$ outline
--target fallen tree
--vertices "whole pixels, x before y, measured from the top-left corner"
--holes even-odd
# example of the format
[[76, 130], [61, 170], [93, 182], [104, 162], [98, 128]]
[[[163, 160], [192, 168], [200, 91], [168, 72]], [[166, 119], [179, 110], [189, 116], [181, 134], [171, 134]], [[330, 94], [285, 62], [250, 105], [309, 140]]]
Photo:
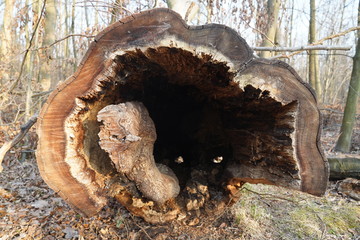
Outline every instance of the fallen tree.
[[89, 216], [96, 214], [107, 203], [108, 197], [114, 197], [131, 212], [152, 223], [169, 221], [175, 219], [193, 223], [193, 218], [218, 212], [238, 198], [237, 191], [244, 182], [274, 184], [318, 195], [325, 193], [328, 177], [328, 164], [319, 145], [320, 116], [313, 91], [300, 78], [292, 68], [283, 62], [256, 58], [244, 39], [234, 31], [224, 26], [215, 24], [193, 27], [186, 25], [179, 15], [167, 9], [155, 9], [128, 17], [108, 27], [96, 37], [75, 74], [59, 85], [44, 105], [38, 119], [37, 132], [40, 138], [36, 155], [40, 172], [46, 183], [79, 212]]
[[328, 159], [330, 167], [330, 179], [333, 180], [338, 180], [348, 178], [355, 178], [360, 179], [360, 155], [342, 154], [341, 155], [329, 156]]

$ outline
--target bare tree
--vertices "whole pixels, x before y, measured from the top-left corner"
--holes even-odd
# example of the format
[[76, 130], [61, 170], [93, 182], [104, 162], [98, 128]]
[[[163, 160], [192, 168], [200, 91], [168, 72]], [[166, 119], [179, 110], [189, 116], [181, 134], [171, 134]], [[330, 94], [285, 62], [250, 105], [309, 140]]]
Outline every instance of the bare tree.
[[[280, 0], [268, 0], [267, 5], [268, 22], [267, 27], [266, 36], [264, 36], [263, 41], [261, 45], [264, 47], [269, 47], [274, 46], [278, 24], [278, 17], [280, 5]], [[267, 58], [271, 56], [271, 52], [265, 51], [264, 51], [260, 53], [260, 57]]]
[[[3, 29], [1, 37], [1, 42], [0, 55], [2, 59], [1, 61], [5, 63], [8, 63], [9, 61], [13, 43], [13, 32], [15, 31], [12, 31], [13, 18], [12, 12], [13, 13], [15, 2], [15, 0], [5, 0], [5, 7], [3, 19]], [[8, 71], [7, 72], [6, 70], [2, 72], [0, 79], [0, 84], [2, 81], [2, 79], [7, 79], [9, 78]]]
[[[309, 81], [311, 85], [315, 90], [319, 99], [321, 99], [322, 88], [321, 86], [319, 68], [318, 51], [316, 50], [310, 50], [309, 53]], [[310, 16], [309, 37], [309, 44], [316, 42], [316, 0], [310, 0]]]
[[[54, 42], [55, 40], [56, 19], [56, 15], [55, 0], [46, 0], [46, 4], [45, 21], [44, 31], [43, 46], [47, 46]], [[44, 91], [48, 90], [56, 84], [54, 76], [52, 78], [51, 64], [54, 57], [53, 53], [52, 48], [45, 48], [42, 52], [41, 73], [41, 77], [40, 82]]]

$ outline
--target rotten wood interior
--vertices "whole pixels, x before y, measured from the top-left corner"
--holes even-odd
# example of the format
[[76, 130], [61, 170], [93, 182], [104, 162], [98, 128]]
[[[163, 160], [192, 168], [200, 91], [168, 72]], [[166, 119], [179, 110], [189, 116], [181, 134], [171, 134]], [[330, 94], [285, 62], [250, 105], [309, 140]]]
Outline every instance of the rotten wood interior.
[[[64, 82], [50, 98], [42, 110], [38, 131], [40, 140], [37, 155], [40, 171], [46, 182], [76, 209], [86, 215], [96, 214], [106, 203], [108, 197], [114, 197], [133, 213], [152, 223], [174, 220], [191, 221], [202, 214], [210, 215], [238, 199], [237, 190], [245, 182], [273, 184], [300, 190], [319, 195], [325, 191], [328, 167], [318, 144], [319, 116], [314, 95], [290, 67], [283, 63], [254, 58], [247, 44], [233, 31], [217, 25], [210, 25], [206, 28], [189, 28], [175, 13], [160, 9], [138, 15], [106, 30], [100, 35], [90, 49], [78, 72], [70, 79]], [[114, 36], [123, 36], [125, 31], [133, 31], [131, 38], [122, 37], [117, 45]], [[166, 29], [157, 37], [157, 31], [167, 25]], [[213, 41], [216, 47], [209, 47]], [[224, 40], [218, 41], [220, 35]]]

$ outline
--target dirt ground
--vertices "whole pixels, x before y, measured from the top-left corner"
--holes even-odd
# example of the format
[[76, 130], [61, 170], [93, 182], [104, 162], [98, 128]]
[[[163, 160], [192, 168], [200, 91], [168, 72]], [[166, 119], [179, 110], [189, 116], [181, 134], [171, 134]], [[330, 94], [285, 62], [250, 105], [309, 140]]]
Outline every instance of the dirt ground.
[[[28, 143], [23, 143], [8, 154], [3, 163], [4, 170], [0, 175], [0, 240], [17, 239], [167, 239], [293, 239], [360, 239], [360, 202], [356, 201], [337, 191], [337, 182], [331, 182], [325, 196], [320, 198], [290, 190], [272, 186], [246, 184], [241, 191], [242, 196], [238, 203], [225, 209], [223, 213], [208, 219], [203, 219], [193, 226], [188, 226], [176, 221], [167, 224], [157, 225], [151, 225], [132, 215], [118, 203], [113, 200], [96, 216], [89, 218], [84, 218], [73, 210], [55, 193], [44, 182], [39, 173], [34, 155], [36, 139], [35, 132], [30, 132]], [[322, 140], [326, 154], [332, 154], [338, 134], [341, 121], [340, 109], [325, 107], [321, 110], [324, 114]], [[353, 152], [359, 154], [360, 150], [360, 120], [358, 115], [352, 148]]]

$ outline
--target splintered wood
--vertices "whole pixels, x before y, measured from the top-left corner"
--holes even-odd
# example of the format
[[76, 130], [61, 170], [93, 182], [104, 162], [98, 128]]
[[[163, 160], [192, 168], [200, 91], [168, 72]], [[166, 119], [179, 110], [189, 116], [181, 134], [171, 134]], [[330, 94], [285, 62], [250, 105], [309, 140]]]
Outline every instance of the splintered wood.
[[139, 102], [128, 102], [115, 105], [109, 105], [102, 109], [98, 114], [98, 120], [104, 124], [100, 127], [99, 135], [101, 148], [108, 152], [111, 159], [119, 172], [124, 173], [130, 180], [134, 181], [141, 192], [149, 199], [159, 203], [163, 203], [168, 200], [177, 196], [180, 190], [178, 180], [172, 170], [164, 165], [156, 166], [153, 154], [153, 148], [156, 137], [156, 133], [155, 126], [147, 110], [143, 104]]

